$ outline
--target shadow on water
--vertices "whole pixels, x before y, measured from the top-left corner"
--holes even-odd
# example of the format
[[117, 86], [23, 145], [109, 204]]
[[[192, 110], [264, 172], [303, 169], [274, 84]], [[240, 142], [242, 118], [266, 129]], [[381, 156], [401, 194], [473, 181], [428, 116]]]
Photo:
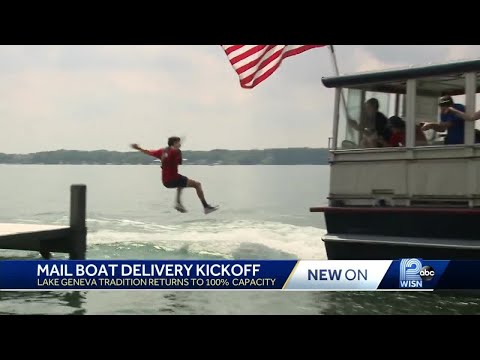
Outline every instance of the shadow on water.
[[[0, 315], [37, 314], [54, 314], [77, 315], [85, 315], [86, 311], [85, 307], [86, 293], [82, 291], [72, 291], [64, 292], [44, 291], [40, 292], [32, 291], [14, 291], [10, 292], [0, 292]], [[20, 302], [22, 306], [20, 311], [18, 305]]]
[[288, 315], [292, 314], [309, 315], [473, 315], [480, 314], [480, 296], [475, 294], [418, 292], [260, 292], [256, 291], [238, 292], [227, 292], [219, 291], [204, 293], [176, 292], [162, 294], [162, 301], [155, 301], [161, 306], [156, 309], [158, 314], [253, 314]]
[[328, 315], [442, 315], [476, 315], [480, 314], [480, 296], [473, 294], [451, 293], [413, 292], [333, 292], [331, 293], [314, 293], [314, 303], [323, 303], [321, 314]]
[[256, 291], [238, 292], [215, 291], [211, 292], [162, 292], [148, 291], [123, 293], [119, 292], [94, 292], [88, 293], [75, 291], [76, 292], [0, 292], [0, 315], [27, 314], [56, 314], [75, 315], [98, 314], [157, 314], [161, 315], [184, 314], [272, 314], [287, 315], [291, 314], [312, 315], [474, 315], [480, 314], [480, 296], [474, 295], [423, 292], [416, 293], [410, 292], [260, 292]]

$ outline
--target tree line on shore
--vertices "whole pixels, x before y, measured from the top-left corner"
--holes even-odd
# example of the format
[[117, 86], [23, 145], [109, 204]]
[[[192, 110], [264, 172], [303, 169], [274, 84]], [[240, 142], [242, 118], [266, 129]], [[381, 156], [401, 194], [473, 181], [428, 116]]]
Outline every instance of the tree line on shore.
[[[189, 150], [183, 151], [184, 165], [323, 165], [328, 164], [329, 149], [321, 148], [275, 148], [277, 149], [253, 150], [227, 150], [193, 151]], [[155, 159], [139, 152], [123, 152], [102, 150], [90, 151], [66, 150], [57, 150], [25, 154], [8, 154], [0, 153], [0, 164], [94, 164], [103, 165], [108, 164], [123, 165], [132, 164], [145, 165], [156, 164]]]

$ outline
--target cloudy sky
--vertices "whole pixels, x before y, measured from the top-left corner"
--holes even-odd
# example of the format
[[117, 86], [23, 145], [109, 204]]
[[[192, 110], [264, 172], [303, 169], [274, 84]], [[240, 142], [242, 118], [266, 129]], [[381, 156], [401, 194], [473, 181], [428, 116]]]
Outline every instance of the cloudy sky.
[[[61, 149], [93, 150], [100, 149], [129, 151], [129, 143], [137, 142], [148, 148], [164, 146], [167, 136], [177, 134], [186, 138], [184, 148], [193, 150], [270, 148], [275, 147], [325, 147], [331, 134], [333, 89], [325, 89], [321, 83], [321, 77], [333, 75], [333, 68], [328, 50], [324, 48], [315, 49], [285, 60], [280, 68], [267, 80], [251, 90], [241, 89], [236, 75], [219, 45], [164, 46], [0, 46], [0, 153], [23, 153]], [[346, 73], [410, 65], [480, 57], [480, 46], [420, 45], [336, 45], [337, 57], [341, 73]]]

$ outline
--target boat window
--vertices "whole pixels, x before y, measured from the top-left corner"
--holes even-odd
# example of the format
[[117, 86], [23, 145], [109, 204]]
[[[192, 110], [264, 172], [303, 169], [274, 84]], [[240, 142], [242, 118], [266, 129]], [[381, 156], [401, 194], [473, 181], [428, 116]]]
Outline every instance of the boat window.
[[375, 148], [383, 147], [400, 146], [405, 146], [405, 142], [403, 134], [405, 133], [405, 96], [402, 94], [381, 92], [367, 91], [360, 89], [344, 89], [344, 98], [340, 101], [338, 135], [337, 133], [337, 149], [344, 149]]
[[[360, 149], [394, 147], [407, 147], [407, 137], [409, 143], [416, 147], [436, 145], [456, 145], [465, 144], [465, 139], [475, 139], [476, 144], [480, 142], [480, 132], [473, 127], [480, 129], [480, 120], [475, 125], [465, 122], [455, 112], [450, 110], [452, 107], [462, 112], [466, 112], [466, 74], [454, 74], [415, 79], [414, 86], [407, 96], [407, 81], [398, 81], [382, 84], [370, 84], [344, 89], [339, 103], [338, 122], [336, 144], [336, 149]], [[407, 97], [414, 104], [414, 108], [408, 111], [414, 117], [407, 122]], [[480, 77], [477, 73], [477, 88], [480, 87]], [[477, 95], [477, 104], [480, 99]], [[416, 127], [411, 130], [409, 126]]]

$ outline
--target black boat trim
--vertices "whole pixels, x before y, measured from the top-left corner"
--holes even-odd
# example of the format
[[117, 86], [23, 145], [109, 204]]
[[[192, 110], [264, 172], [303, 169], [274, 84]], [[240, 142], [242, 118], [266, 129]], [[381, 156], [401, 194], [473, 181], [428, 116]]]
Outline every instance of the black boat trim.
[[480, 215], [480, 208], [442, 208], [420, 207], [311, 207], [309, 212], [334, 213], [429, 213], [433, 214], [437, 213], [444, 214], [455, 214], [476, 215]]
[[358, 85], [379, 83], [393, 81], [400, 81], [404, 80], [443, 75], [449, 75], [480, 71], [480, 60], [469, 60], [465, 61], [423, 66], [410, 67], [406, 68], [364, 73], [321, 78], [323, 85], [328, 88], [353, 86]]
[[360, 235], [338, 234], [327, 234], [322, 237], [323, 242], [361, 243], [376, 244], [398, 246], [397, 245], [418, 247], [441, 248], [467, 249], [476, 250], [480, 250], [480, 244], [476, 245], [466, 245], [466, 243], [471, 243], [471, 240], [455, 239], [424, 238], [391, 237], [376, 235]]

